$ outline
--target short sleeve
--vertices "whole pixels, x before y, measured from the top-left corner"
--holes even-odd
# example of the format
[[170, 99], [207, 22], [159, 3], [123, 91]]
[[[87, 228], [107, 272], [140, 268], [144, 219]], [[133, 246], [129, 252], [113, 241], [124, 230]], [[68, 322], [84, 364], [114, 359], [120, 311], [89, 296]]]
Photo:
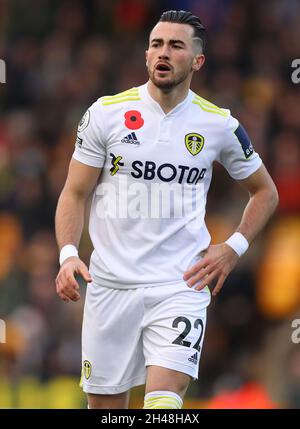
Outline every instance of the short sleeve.
[[218, 160], [226, 169], [232, 178], [236, 180], [241, 180], [246, 178], [256, 171], [261, 165], [262, 161], [257, 152], [255, 152], [250, 139], [245, 129], [238, 121], [230, 115], [226, 125], [225, 135], [222, 136], [222, 144]]
[[101, 103], [97, 100], [85, 113], [79, 122], [75, 147], [72, 157], [78, 161], [93, 167], [102, 168], [105, 162], [106, 155], [106, 151], [104, 139], [104, 122], [101, 109]]

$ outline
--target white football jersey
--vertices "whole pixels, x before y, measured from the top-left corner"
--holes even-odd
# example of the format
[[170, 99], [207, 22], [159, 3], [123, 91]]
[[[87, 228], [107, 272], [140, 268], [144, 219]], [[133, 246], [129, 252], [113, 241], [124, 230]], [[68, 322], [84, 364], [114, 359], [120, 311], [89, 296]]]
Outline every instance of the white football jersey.
[[219, 108], [190, 90], [186, 98], [167, 114], [149, 94], [146, 84], [116, 95], [101, 97], [87, 111], [80, 122], [73, 159], [90, 166], [102, 168], [102, 173], [94, 193], [90, 214], [89, 231], [94, 248], [91, 258], [90, 271], [94, 280], [107, 287], [128, 289], [149, 286], [159, 286], [181, 283], [184, 271], [201, 257], [200, 253], [210, 245], [210, 235], [204, 222], [206, 199], [212, 176], [212, 163], [218, 160], [235, 180], [245, 179], [260, 167], [261, 159], [254, 150], [247, 134], [238, 121], [231, 116], [229, 110]]

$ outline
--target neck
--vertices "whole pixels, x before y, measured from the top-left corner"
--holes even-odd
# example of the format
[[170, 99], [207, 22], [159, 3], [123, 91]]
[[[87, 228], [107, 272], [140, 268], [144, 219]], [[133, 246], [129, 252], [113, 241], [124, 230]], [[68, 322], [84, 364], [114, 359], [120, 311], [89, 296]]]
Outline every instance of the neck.
[[181, 83], [175, 87], [168, 90], [164, 90], [155, 86], [150, 79], [147, 84], [148, 91], [151, 96], [161, 107], [165, 114], [169, 112], [174, 108], [187, 97], [188, 91], [189, 91], [190, 83], [185, 81]]

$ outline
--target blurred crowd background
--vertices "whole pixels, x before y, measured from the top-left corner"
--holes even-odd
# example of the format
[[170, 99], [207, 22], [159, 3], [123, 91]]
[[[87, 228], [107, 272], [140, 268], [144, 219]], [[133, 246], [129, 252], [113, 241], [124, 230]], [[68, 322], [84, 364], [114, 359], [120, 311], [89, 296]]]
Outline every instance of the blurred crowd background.
[[[81, 323], [85, 286], [81, 285], [82, 297], [81, 302], [65, 304], [56, 296], [54, 281], [58, 270], [58, 255], [54, 233], [54, 217], [57, 200], [63, 186], [74, 145], [78, 121], [89, 105], [102, 95], [111, 95], [145, 82], [147, 78], [144, 57], [149, 31], [165, 9], [188, 9], [201, 18], [209, 33], [207, 60], [204, 68], [194, 77], [191, 89], [219, 106], [229, 108], [246, 128], [278, 187], [280, 198], [278, 212], [227, 280], [222, 292], [212, 301], [200, 367], [200, 379], [192, 384], [187, 395], [186, 408], [243, 407], [266, 408], [279, 407], [283, 408], [300, 407], [300, 345], [292, 341], [292, 321], [300, 318], [300, 110], [300, 85], [291, 83], [292, 60], [300, 57], [300, 4], [298, 0], [182, 0], [92, 0], [88, 1], [64, 0], [0, 0], [0, 57], [6, 61], [7, 84], [0, 84], [0, 318], [6, 322], [6, 343], [0, 344], [0, 407], [33, 408], [86, 407], [85, 397], [79, 388]], [[207, 221], [214, 242], [226, 239], [237, 225], [247, 196], [219, 165], [215, 165], [213, 183], [209, 194]], [[88, 263], [91, 246], [86, 231], [81, 242], [81, 257]], [[131, 407], [140, 406], [143, 395], [142, 387], [134, 390]]]

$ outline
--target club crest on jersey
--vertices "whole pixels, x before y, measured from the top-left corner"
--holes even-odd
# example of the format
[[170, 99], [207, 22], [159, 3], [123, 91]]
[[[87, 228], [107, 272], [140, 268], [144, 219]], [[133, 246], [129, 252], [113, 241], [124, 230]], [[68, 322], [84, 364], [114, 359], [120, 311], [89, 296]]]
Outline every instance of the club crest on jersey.
[[188, 151], [194, 156], [198, 154], [202, 149], [204, 145], [204, 137], [199, 134], [195, 133], [190, 133], [186, 135], [185, 136], [185, 145]]
[[86, 359], [83, 363], [83, 373], [85, 377], [88, 380], [89, 379], [91, 375], [92, 369], [91, 363], [87, 360]]

